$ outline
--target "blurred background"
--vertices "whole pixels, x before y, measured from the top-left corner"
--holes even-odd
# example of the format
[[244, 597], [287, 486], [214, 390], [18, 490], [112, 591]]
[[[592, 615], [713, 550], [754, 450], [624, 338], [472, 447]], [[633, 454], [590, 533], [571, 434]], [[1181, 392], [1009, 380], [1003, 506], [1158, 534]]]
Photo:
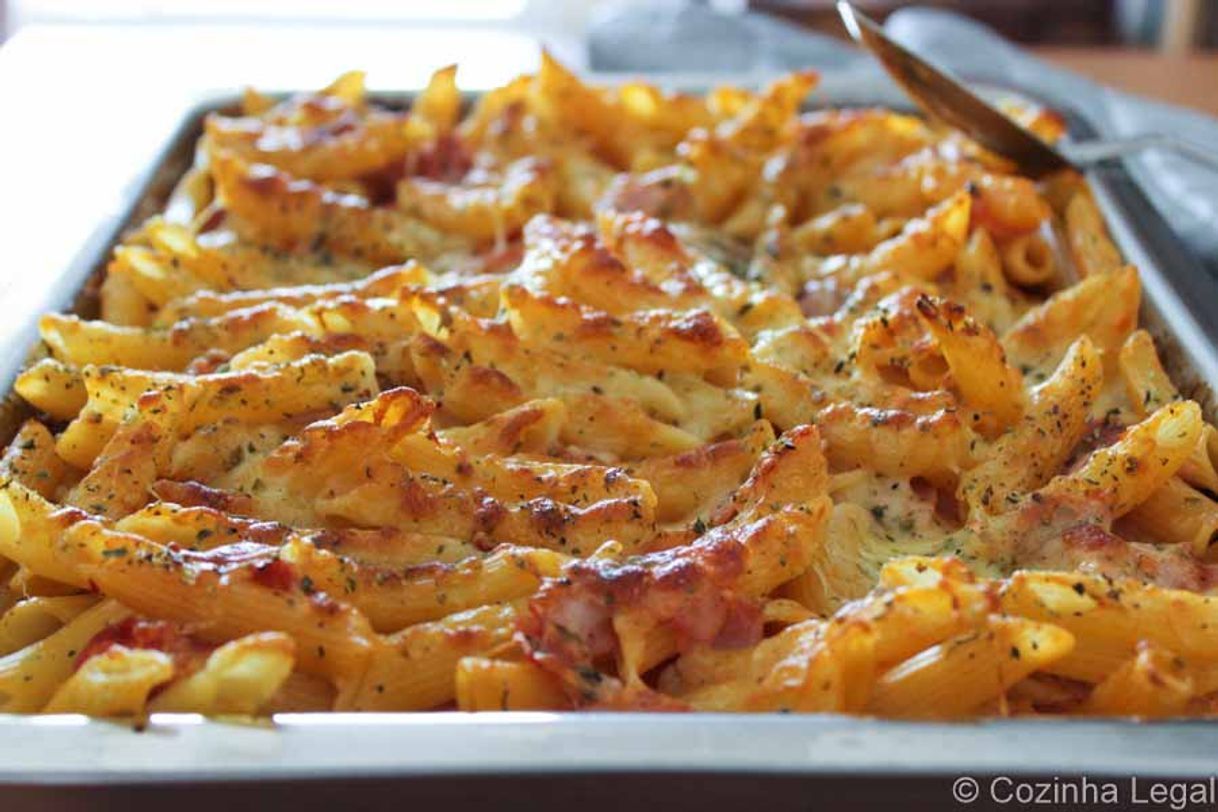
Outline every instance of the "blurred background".
[[[563, 60], [585, 69], [630, 71], [786, 69], [801, 64], [833, 65], [835, 51], [828, 43], [845, 36], [831, 0], [444, 0], [96, 0], [0, 0], [0, 41], [32, 26], [154, 28], [257, 28], [358, 28], [436, 30], [440, 37], [469, 33], [480, 35], [480, 55], [491, 58], [489, 35], [510, 33], [544, 40]], [[1117, 88], [1218, 115], [1218, 0], [926, 0], [916, 3], [889, 0], [860, 0], [857, 5], [881, 21], [904, 7], [938, 8], [977, 20], [1052, 63]]]
[[[0, 37], [9, 36], [23, 26], [38, 23], [107, 23], [258, 22], [409, 23], [510, 24], [526, 21], [579, 27], [600, 11], [625, 4], [607, 0], [367, 0], [151, 0], [0, 0]], [[925, 0], [915, 5], [947, 9], [986, 23], [1007, 38], [1023, 44], [1075, 46], [1137, 46], [1180, 50], [1218, 46], [1218, 3], [1209, 0], [937, 0]], [[840, 37], [842, 31], [832, 0], [723, 0], [706, 4], [727, 15], [751, 11], [769, 14], [807, 28]], [[915, 4], [893, 0], [861, 0], [856, 5], [881, 20], [901, 7]], [[647, 2], [651, 8], [681, 3]]]
[[[949, 10], [985, 23], [1010, 40], [1029, 45], [1112, 46], [1130, 45], [1179, 50], [1218, 45], [1218, 3], [1207, 0], [1070, 0], [934, 0], [917, 5]], [[832, 1], [826, 0], [754, 0], [749, 6], [815, 29], [830, 32], [839, 31]], [[874, 17], [881, 20], [900, 8], [912, 4], [885, 0], [857, 3]]]

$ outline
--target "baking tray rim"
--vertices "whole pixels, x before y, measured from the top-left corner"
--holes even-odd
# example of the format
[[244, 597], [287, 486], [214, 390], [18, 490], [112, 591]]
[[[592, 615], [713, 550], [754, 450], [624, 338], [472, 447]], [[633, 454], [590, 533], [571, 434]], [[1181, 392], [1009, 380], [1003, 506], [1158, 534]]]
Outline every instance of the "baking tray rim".
[[678, 714], [658, 720], [654, 714], [521, 712], [479, 714], [452, 711], [405, 714], [284, 714], [273, 723], [212, 722], [191, 714], [160, 714], [138, 733], [125, 724], [78, 716], [0, 717], [1, 786], [30, 785], [162, 784], [178, 782], [237, 782], [276, 779], [409, 778], [590, 774], [673, 774], [728, 773], [764, 776], [851, 776], [926, 777], [964, 775], [1142, 776], [1179, 779], [1209, 777], [1218, 773], [1218, 758], [1213, 753], [1218, 727], [1200, 720], [1160, 723], [1096, 720], [1012, 719], [930, 723], [827, 715]]
[[[210, 721], [192, 714], [156, 714], [136, 733], [131, 724], [72, 715], [34, 716], [0, 713], [0, 786], [130, 784], [286, 779], [711, 772], [768, 775], [845, 776], [1047, 775], [1208, 777], [1218, 772], [1217, 723], [1203, 719], [1144, 721], [1129, 719], [989, 719], [953, 722], [892, 720], [834, 715], [748, 715], [697, 713], [657, 717], [653, 714], [517, 712], [486, 714], [433, 712], [280, 714], [271, 722]], [[1165, 322], [1188, 338], [1181, 342], [1189, 364], [1209, 387], [1218, 388], [1218, 343], [1182, 298], [1144, 242], [1145, 235], [1103, 171], [1086, 173], [1116, 240], [1128, 259], [1138, 266], [1146, 291]], [[208, 112], [232, 106], [240, 97], [229, 89], [198, 93], [183, 107], [159, 149], [128, 185], [128, 204], [92, 232], [63, 272], [47, 280], [48, 308], [65, 309], [128, 226], [159, 170]], [[894, 100], [859, 84], [822, 88], [811, 106], [893, 104]], [[1046, 102], [1092, 135], [1096, 129], [1087, 116], [1059, 98]], [[706, 86], [705, 76], [691, 82], [676, 75], [655, 80], [666, 87], [694, 91]], [[0, 390], [7, 392], [21, 365], [0, 356]], [[7, 337], [35, 344], [38, 312]], [[406, 100], [418, 90], [372, 91], [370, 97], [392, 103]], [[356, 760], [335, 757], [346, 742], [361, 739]], [[1042, 102], [1026, 90], [987, 83], [1002, 92]]]

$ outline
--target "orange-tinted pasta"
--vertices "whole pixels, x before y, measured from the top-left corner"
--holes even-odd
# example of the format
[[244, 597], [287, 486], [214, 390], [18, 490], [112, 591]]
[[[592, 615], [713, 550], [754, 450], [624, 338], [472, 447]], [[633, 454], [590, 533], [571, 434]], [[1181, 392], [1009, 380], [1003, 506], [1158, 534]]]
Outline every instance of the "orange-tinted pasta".
[[0, 711], [135, 716], [162, 711], [257, 715], [284, 710], [577, 709], [842, 712], [918, 719], [1016, 713], [1179, 715], [1214, 707], [1218, 617], [1210, 542], [1218, 535], [1214, 429], [1170, 381], [1150, 335], [1138, 329], [1139, 275], [1123, 261], [1082, 178], [1066, 174], [1037, 184], [960, 136], [885, 110], [800, 112], [816, 77], [797, 73], [760, 90], [674, 95], [643, 84], [589, 86], [546, 55], [538, 71], [485, 94], [464, 115], [453, 68], [442, 70], [405, 111], [369, 100], [359, 73], [281, 102], [249, 91], [239, 116], [212, 115], [173, 209], [126, 235], [105, 272], [98, 319], [51, 313], [40, 321], [45, 350], [15, 385], [33, 412], [0, 458]]

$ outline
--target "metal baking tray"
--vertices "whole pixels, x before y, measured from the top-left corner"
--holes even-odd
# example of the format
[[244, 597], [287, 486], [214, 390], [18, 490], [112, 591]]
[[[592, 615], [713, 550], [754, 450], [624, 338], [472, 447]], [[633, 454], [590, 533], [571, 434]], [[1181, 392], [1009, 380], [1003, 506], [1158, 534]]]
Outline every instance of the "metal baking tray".
[[[306, 809], [410, 799], [412, 803], [493, 800], [497, 808], [560, 808], [577, 801], [599, 807], [626, 806], [686, 808], [764, 802], [770, 809], [865, 808], [894, 799], [911, 808], [950, 808], [955, 781], [965, 776], [980, 780], [982, 797], [974, 804], [986, 808], [986, 776], [1056, 777], [1193, 779], [1218, 774], [1218, 723], [1201, 720], [1143, 723], [1133, 721], [1021, 719], [942, 723], [914, 723], [834, 716], [680, 714], [438, 713], [280, 715], [271, 723], [212, 722], [192, 715], [157, 715], [138, 731], [125, 724], [70, 716], [0, 716], [0, 808], [133, 808], [172, 803], [178, 807], [287, 802]], [[1090, 172], [1089, 179], [1120, 249], [1142, 272], [1144, 325], [1157, 336], [1169, 371], [1187, 395], [1200, 401], [1208, 419], [1216, 419], [1213, 391], [1218, 390], [1218, 283], [1187, 250], [1120, 166]], [[192, 106], [143, 173], [121, 214], [102, 224], [61, 275], [46, 282], [43, 307], [96, 316], [96, 289], [110, 250], [124, 231], [161, 208], [191, 160], [205, 114], [233, 106], [235, 97], [217, 95]], [[9, 313], [0, 323], [0, 392], [7, 392], [36, 345], [38, 312]], [[813, 97], [813, 106], [903, 105], [889, 88], [829, 76]], [[7, 442], [29, 411], [11, 393], [0, 404], [0, 442]], [[1056, 102], [1074, 138], [1090, 137], [1095, 128], [1078, 113]], [[380, 102], [399, 105], [410, 97], [405, 93], [373, 95]]]

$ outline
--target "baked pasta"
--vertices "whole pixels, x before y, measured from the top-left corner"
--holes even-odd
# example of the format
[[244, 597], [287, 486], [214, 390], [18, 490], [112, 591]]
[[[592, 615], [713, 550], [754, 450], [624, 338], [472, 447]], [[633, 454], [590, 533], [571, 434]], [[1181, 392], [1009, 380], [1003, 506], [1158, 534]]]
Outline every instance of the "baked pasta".
[[[207, 118], [196, 161], [163, 212], [124, 237], [100, 284], [100, 319], [50, 313], [41, 319], [42, 350], [15, 385], [33, 410], [0, 461], [0, 710], [140, 717], [158, 711], [259, 715], [290, 711], [584, 709], [843, 712], [905, 718], [1022, 714], [1207, 715], [1218, 687], [1218, 608], [1210, 543], [1218, 526], [1218, 435], [1164, 371], [1151, 336], [1138, 328], [1139, 274], [1123, 261], [1082, 178], [1069, 173], [1034, 183], [959, 134], [886, 109], [803, 110], [816, 77], [794, 73], [757, 92], [730, 88], [682, 96], [639, 83], [594, 88], [544, 56], [540, 68], [463, 106], [452, 67], [438, 72], [405, 112], [370, 102], [356, 72], [317, 93], [277, 100], [248, 91], [239, 110]], [[1049, 141], [1063, 129], [1051, 112], [1013, 107], [1010, 114]]]

